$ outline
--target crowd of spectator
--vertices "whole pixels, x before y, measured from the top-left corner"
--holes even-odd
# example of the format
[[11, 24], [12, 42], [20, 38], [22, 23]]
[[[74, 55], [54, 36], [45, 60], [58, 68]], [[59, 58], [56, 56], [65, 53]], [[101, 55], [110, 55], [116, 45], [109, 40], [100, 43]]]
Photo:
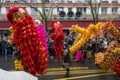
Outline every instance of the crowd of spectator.
[[[85, 60], [85, 58], [86, 60], [88, 56], [93, 56], [94, 58], [94, 54], [98, 52], [104, 52], [109, 44], [110, 42], [114, 40], [114, 38], [107, 34], [103, 35], [95, 35], [97, 36], [93, 39], [88, 39], [88, 40], [84, 46], [78, 51], [81, 51], [83, 53], [83, 57], [82, 61], [84, 62]], [[0, 37], [0, 56], [2, 56], [6, 58], [10, 55], [10, 56], [14, 56], [15, 53], [14, 46], [9, 44], [8, 42], [9, 36], [3, 36], [3, 41]], [[69, 48], [73, 43], [76, 37], [75, 33], [74, 35], [65, 35], [65, 37], [63, 45], [64, 49], [69, 49]], [[49, 53], [48, 57], [51, 59], [55, 59], [55, 54], [53, 45], [54, 41], [50, 38], [48, 38], [48, 47]]]
[[13, 51], [13, 46], [8, 43], [9, 36], [3, 36], [3, 41], [0, 37], [0, 56], [2, 56], [6, 58], [8, 57], [6, 56], [12, 55], [12, 54], [14, 50]]
[[[82, 58], [82, 62], [84, 62], [85, 60], [89, 60], [87, 61], [91, 62], [91, 59], [89, 58], [94, 58], [95, 57], [95, 53], [102, 52], [104, 52], [109, 44], [111, 42], [115, 40], [113, 37], [107, 34], [103, 34], [105, 35], [95, 35], [97, 36], [93, 39], [88, 39], [86, 43], [84, 44], [82, 48], [77, 51], [81, 51], [83, 53]], [[71, 45], [72, 46], [73, 43], [76, 37], [76, 35], [65, 35], [65, 39], [63, 45], [64, 49], [68, 49]], [[53, 58], [51, 59], [55, 58], [54, 49], [53, 44], [54, 42], [50, 37], [48, 41], [49, 49], [49, 58]], [[76, 53], [75, 52], [73, 59], [75, 59], [75, 57]]]

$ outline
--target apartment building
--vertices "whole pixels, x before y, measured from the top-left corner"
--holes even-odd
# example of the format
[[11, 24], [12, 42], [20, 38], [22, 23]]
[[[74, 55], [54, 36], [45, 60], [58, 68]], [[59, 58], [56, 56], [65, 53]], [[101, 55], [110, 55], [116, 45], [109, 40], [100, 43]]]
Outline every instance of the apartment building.
[[[47, 15], [50, 12], [51, 8], [51, 6], [54, 7], [53, 12], [52, 18], [54, 18], [64, 20], [79, 20], [77, 19], [84, 20], [91, 20], [92, 18], [92, 17], [89, 4], [85, 1], [90, 1], [88, 0], [46, 0], [45, 5], [45, 11]], [[32, 8], [27, 4], [28, 2], [32, 7], [36, 7], [37, 8], [41, 11], [42, 7], [41, 9], [42, 5], [41, 0], [0, 0], [0, 20], [3, 21], [1, 20], [6, 20], [6, 14], [8, 9], [12, 7], [16, 7], [17, 5], [17, 7], [26, 8], [26, 9], [30, 15], [31, 15], [36, 19], [40, 19], [40, 15]], [[120, 0], [92, 0], [92, 4], [94, 5], [98, 5], [96, 4], [100, 3], [99, 14], [99, 18], [102, 19], [120, 19]], [[27, 3], [24, 2], [22, 1], [26, 1]]]

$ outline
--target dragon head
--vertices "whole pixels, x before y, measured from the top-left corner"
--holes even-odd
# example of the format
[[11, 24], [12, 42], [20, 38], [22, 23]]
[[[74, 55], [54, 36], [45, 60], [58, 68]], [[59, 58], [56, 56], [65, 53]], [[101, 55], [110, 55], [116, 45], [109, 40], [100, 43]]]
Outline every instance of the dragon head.
[[11, 7], [8, 11], [7, 16], [8, 21], [10, 21], [13, 25], [14, 23], [15, 22], [19, 21], [25, 17], [27, 13], [26, 10], [22, 9], [23, 8], [14, 7], [12, 9]]

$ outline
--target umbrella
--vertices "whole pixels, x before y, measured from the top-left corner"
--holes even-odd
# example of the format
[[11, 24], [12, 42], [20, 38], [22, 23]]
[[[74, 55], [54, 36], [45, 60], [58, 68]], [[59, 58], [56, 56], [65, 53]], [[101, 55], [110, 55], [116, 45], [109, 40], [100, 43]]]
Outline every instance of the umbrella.
[[0, 69], [0, 80], [38, 80], [38, 78], [24, 71], [6, 71], [2, 69]]

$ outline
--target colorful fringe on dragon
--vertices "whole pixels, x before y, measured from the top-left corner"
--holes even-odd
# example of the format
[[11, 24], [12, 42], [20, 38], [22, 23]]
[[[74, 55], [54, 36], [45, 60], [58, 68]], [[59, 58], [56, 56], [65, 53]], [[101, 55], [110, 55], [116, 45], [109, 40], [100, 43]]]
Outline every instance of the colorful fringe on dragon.
[[24, 69], [30, 73], [34, 75], [37, 74], [44, 74], [46, 73], [46, 69], [48, 66], [48, 50], [47, 52], [45, 45], [44, 47], [43, 42], [40, 37], [37, 31], [34, 21], [31, 16], [27, 13], [27, 11], [21, 8], [16, 7], [9, 9], [9, 10], [7, 14], [7, 18], [9, 22], [10, 21], [12, 25], [12, 27], [10, 27], [12, 31], [12, 38], [11, 36], [12, 43], [14, 43], [18, 46], [20, 53], [20, 54], [23, 64]]
[[50, 37], [54, 40], [54, 44], [55, 54], [57, 60], [62, 60], [62, 55], [61, 55], [63, 52], [64, 51], [63, 46], [64, 38], [63, 27], [59, 21], [57, 20], [53, 20], [51, 23], [51, 27], [53, 31], [54, 32], [50, 34]]
[[47, 51], [45, 52], [48, 52], [48, 48], [47, 39], [46, 32], [45, 28], [43, 24], [40, 20], [35, 20], [35, 24], [37, 28], [38, 35], [39, 35], [42, 41], [43, 45], [46, 49]]
[[102, 68], [106, 69], [110, 69], [110, 68], [114, 70], [114, 72], [117, 72], [115, 73], [120, 74], [120, 42], [119, 44], [120, 40], [120, 31], [112, 22], [113, 21], [108, 22], [100, 22], [95, 25], [94, 24], [90, 24], [85, 30], [85, 28], [81, 28], [81, 27], [77, 25], [73, 25], [70, 31], [70, 33], [74, 32], [78, 32], [79, 33], [76, 39], [73, 44], [69, 49], [70, 49], [70, 55], [72, 59], [74, 53], [80, 49], [86, 42], [89, 38], [92, 39], [98, 34], [102, 34], [107, 33], [114, 37], [116, 41], [111, 43], [110, 44], [107, 49], [104, 53], [100, 52], [95, 55], [95, 63], [99, 65]]
[[[97, 64], [102, 68], [107, 69], [105, 70], [110, 69], [114, 69], [112, 70], [118, 74], [120, 74], [120, 30], [117, 28], [119, 27], [117, 27], [111, 22], [106, 22], [105, 25], [104, 24], [102, 31], [103, 29], [103, 32], [107, 33], [114, 37], [115, 39], [115, 41], [111, 42], [108, 46], [105, 52], [103, 53], [99, 53], [101, 54], [97, 53], [96, 56], [96, 64]], [[98, 56], [102, 54], [103, 54], [102, 56]], [[101, 59], [102, 60], [99, 59], [100, 57]], [[98, 62], [97, 60], [98, 58]]]
[[97, 23], [99, 24], [93, 25], [95, 24], [90, 24], [87, 28], [87, 29], [81, 27], [77, 25], [73, 25], [71, 29], [70, 30], [71, 35], [73, 32], [78, 32], [79, 33], [75, 41], [74, 40], [74, 44], [69, 48], [70, 52], [70, 57], [72, 58], [74, 53], [80, 49], [86, 42], [90, 37], [91, 39], [95, 37], [96, 34], [100, 34], [100, 30], [98, 29], [101, 29], [102, 25], [102, 22]]

